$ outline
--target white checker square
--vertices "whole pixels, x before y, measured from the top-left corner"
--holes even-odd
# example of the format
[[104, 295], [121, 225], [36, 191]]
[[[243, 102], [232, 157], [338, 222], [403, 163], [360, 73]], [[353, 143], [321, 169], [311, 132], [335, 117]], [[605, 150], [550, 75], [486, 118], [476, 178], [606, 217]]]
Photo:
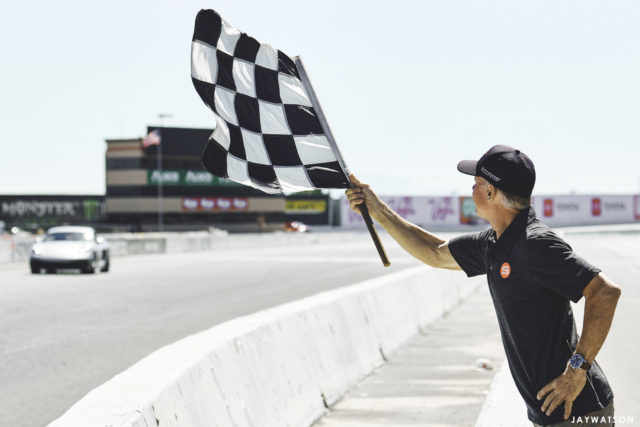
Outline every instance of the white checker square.
[[191, 57], [191, 73], [192, 77], [198, 80], [210, 83], [215, 84], [217, 77], [217, 66], [216, 49], [198, 41], [194, 41], [192, 44]]
[[256, 98], [255, 80], [254, 73], [254, 64], [235, 58], [234, 57], [233, 66], [233, 78], [236, 85], [236, 92], [246, 95]]
[[274, 171], [282, 189], [286, 192], [296, 192], [309, 190], [314, 188], [313, 184], [310, 182], [305, 170], [303, 167], [274, 167]]
[[283, 107], [281, 104], [274, 104], [258, 100], [261, 128], [263, 134], [286, 134], [290, 135], [291, 133], [286, 120]]
[[255, 62], [258, 65], [274, 70], [278, 71], [278, 57], [277, 50], [271, 46], [267, 44], [261, 44], [258, 51]]
[[216, 141], [228, 151], [230, 147], [230, 135], [228, 127], [224, 120], [216, 115], [215, 120], [216, 118], [216, 125], [215, 129], [210, 138], [212, 138]]
[[294, 142], [302, 163], [306, 165], [337, 161], [336, 157], [326, 137], [322, 135], [309, 135], [307, 136], [294, 137]]
[[246, 161], [239, 159], [229, 153], [227, 156], [227, 173], [229, 178], [237, 182], [244, 184], [252, 184], [248, 174], [248, 166]]
[[214, 95], [216, 111], [222, 117], [227, 121], [235, 125], [238, 125], [235, 109], [234, 102], [235, 94], [234, 92], [220, 86], [216, 86]]
[[300, 80], [294, 77], [279, 72], [278, 78], [280, 91], [280, 96], [284, 104], [294, 104], [312, 107], [312, 105]]
[[241, 127], [242, 138], [243, 140], [247, 160], [251, 162], [266, 165], [270, 165], [271, 163], [265, 148], [261, 135], [249, 131]]
[[233, 56], [235, 49], [237, 43], [240, 37], [241, 33], [236, 29], [230, 26], [223, 20], [222, 23], [221, 33], [217, 43], [217, 49], [221, 50], [221, 51]]

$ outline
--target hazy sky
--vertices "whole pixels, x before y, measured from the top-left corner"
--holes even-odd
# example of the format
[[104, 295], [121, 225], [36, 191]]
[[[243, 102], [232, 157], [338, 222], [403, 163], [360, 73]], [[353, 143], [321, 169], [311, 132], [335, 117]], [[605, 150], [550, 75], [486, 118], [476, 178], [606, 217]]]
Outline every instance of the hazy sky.
[[190, 78], [190, 45], [195, 15], [200, 8], [214, 8], [234, 27], [293, 56], [301, 55], [338, 143], [351, 170], [382, 194], [469, 194], [473, 179], [458, 173], [454, 167], [460, 159], [477, 158], [493, 144], [510, 144], [530, 155], [538, 171], [535, 193], [625, 193], [640, 192], [640, 4], [636, 1], [563, 1], [559, 0], [429, 1], [205, 1], [113, 0], [109, 2], [64, 1], [9, 2], [0, 16], [0, 50], [2, 57], [0, 88], [0, 194], [38, 193], [43, 194], [105, 193], [104, 139], [143, 136], [147, 125], [158, 124], [157, 113], [173, 113], [166, 126], [212, 128], [214, 119], [193, 88]]

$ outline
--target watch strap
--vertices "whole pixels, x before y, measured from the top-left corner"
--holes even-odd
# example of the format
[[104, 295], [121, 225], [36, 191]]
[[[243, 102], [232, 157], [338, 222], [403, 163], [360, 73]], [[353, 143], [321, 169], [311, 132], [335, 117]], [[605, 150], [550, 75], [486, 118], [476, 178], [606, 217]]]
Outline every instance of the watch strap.
[[583, 362], [579, 368], [585, 370], [585, 371], [589, 371], [590, 367], [591, 367], [591, 363], [589, 363], [585, 360], [583, 360]]

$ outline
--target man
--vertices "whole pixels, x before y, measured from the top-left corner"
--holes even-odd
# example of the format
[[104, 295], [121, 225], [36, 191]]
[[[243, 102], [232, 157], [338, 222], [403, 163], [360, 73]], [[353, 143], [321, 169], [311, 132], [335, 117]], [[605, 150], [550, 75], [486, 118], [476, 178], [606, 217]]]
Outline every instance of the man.
[[[464, 271], [470, 277], [486, 273], [490, 291], [496, 311], [506, 355], [514, 381], [527, 406], [529, 418], [535, 425], [570, 425], [575, 416], [598, 415], [609, 421], [605, 425], [613, 424], [613, 393], [603, 372], [595, 359], [609, 331], [621, 290], [597, 269], [572, 251], [571, 247], [537, 219], [531, 204], [531, 195], [535, 182], [535, 170], [532, 161], [522, 152], [507, 146], [494, 146], [477, 161], [463, 161], [458, 164], [458, 171], [474, 176], [473, 197], [478, 215], [490, 223], [491, 229], [445, 241], [406, 221], [381, 201], [369, 186], [351, 176], [354, 187], [345, 191], [353, 211], [359, 212], [357, 205], [365, 202], [372, 217], [406, 250], [420, 260], [434, 267]], [[582, 335], [578, 337], [569, 300], [577, 302], [585, 295], [585, 311]], [[564, 402], [564, 410], [557, 410]]]

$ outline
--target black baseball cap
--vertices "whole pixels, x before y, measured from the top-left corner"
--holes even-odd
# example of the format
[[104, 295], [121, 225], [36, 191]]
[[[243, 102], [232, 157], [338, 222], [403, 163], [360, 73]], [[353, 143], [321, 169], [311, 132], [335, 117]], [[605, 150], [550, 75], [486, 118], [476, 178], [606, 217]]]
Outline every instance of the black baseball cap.
[[511, 194], [523, 197], [530, 197], [535, 184], [536, 176], [534, 165], [530, 158], [519, 150], [509, 146], [503, 145], [496, 145], [491, 148], [478, 160], [464, 160], [458, 163], [457, 168], [462, 173], [483, 178], [499, 189]]

